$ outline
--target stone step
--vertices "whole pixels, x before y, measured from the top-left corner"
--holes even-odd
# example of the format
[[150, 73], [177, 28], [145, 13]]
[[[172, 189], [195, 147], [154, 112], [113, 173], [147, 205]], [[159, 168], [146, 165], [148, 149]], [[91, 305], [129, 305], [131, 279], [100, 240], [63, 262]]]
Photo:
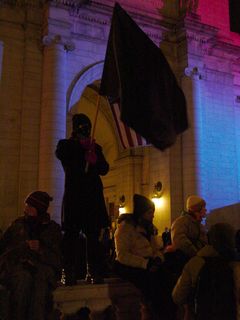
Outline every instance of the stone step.
[[84, 281], [79, 281], [77, 285], [71, 286], [61, 286], [56, 289], [54, 293], [54, 298], [55, 306], [65, 314], [71, 314], [76, 312], [82, 307], [88, 307], [91, 311], [91, 315], [93, 319], [104, 319], [103, 316], [107, 311], [106, 310], [110, 308], [115, 311], [115, 319], [122, 320], [140, 320], [140, 306], [141, 294], [133, 285], [118, 278], [105, 279], [104, 284], [89, 284]]

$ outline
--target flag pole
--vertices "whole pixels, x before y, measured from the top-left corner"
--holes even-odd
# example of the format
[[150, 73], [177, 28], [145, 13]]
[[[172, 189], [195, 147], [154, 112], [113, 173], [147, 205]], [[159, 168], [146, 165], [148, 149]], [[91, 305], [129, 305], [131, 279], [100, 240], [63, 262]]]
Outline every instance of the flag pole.
[[[100, 107], [100, 102], [101, 96], [98, 94], [97, 100], [96, 111], [94, 122], [92, 129], [91, 136], [91, 143], [92, 143], [94, 138], [96, 127], [97, 120]], [[88, 171], [89, 166], [89, 162], [86, 162], [85, 171], [86, 174]]]
[[97, 100], [96, 111], [94, 122], [93, 129], [92, 127], [91, 140], [93, 141], [94, 136], [95, 134], [97, 119], [99, 111], [100, 106], [100, 102], [101, 96], [98, 94]]

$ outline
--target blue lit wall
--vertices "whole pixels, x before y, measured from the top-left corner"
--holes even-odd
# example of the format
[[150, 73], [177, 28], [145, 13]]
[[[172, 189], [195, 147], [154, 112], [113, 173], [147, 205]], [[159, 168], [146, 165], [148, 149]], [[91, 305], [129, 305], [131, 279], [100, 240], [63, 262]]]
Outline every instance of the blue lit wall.
[[196, 94], [195, 100], [196, 104], [196, 124], [195, 131], [197, 144], [196, 145], [198, 157], [198, 188], [199, 192], [207, 201], [208, 209], [220, 208], [233, 203], [239, 202], [239, 188], [238, 183], [239, 171], [237, 160], [237, 146], [240, 142], [236, 135], [234, 105], [233, 76], [229, 73], [207, 70], [204, 79], [198, 81], [200, 94]]

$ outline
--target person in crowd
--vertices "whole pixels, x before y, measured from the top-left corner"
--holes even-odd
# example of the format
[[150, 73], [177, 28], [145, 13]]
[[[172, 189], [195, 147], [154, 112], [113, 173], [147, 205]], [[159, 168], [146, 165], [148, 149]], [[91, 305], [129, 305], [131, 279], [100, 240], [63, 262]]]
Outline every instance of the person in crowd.
[[[80, 231], [85, 241], [84, 246], [86, 250], [82, 250], [81, 259], [83, 262], [85, 253], [87, 250], [87, 255], [86, 259], [89, 266], [92, 282], [101, 282], [104, 271], [103, 268], [103, 260], [102, 247], [100, 241], [100, 237], [104, 230], [109, 224], [107, 211], [103, 194], [103, 186], [100, 175], [106, 175], [109, 170], [109, 166], [102, 152], [102, 147], [90, 138], [91, 128], [91, 121], [86, 115], [81, 113], [73, 115], [72, 122], [72, 136], [68, 139], [63, 139], [58, 142], [56, 152], [57, 158], [61, 161], [65, 174], [65, 188], [62, 207], [62, 227], [64, 231], [63, 242], [63, 250], [64, 266], [66, 277], [66, 285], [72, 285], [76, 284], [79, 270], [79, 237]], [[86, 273], [86, 269], [80, 276], [81, 278]]]
[[165, 248], [166, 247], [169, 245], [171, 245], [171, 233], [168, 227], [165, 227], [165, 229], [163, 233], [162, 234], [163, 247]]
[[176, 279], [180, 275], [184, 265], [191, 257], [195, 256], [202, 247], [207, 244], [207, 238], [206, 234], [205, 229], [201, 222], [206, 215], [206, 204], [205, 200], [200, 197], [196, 195], [192, 195], [187, 198], [186, 205], [187, 211], [183, 211], [181, 215], [174, 221], [171, 228], [171, 232], [172, 244], [165, 248], [165, 255], [166, 263], [172, 271], [176, 275]]
[[9, 319], [20, 320], [46, 320], [48, 311], [51, 312], [52, 302], [52, 292], [56, 287], [61, 271], [61, 228], [55, 221], [51, 220], [50, 216], [47, 212], [51, 198], [48, 193], [41, 191], [35, 191], [28, 195], [25, 201], [24, 215], [16, 219], [7, 229], [4, 233], [0, 241], [0, 283], [6, 288], [9, 293], [10, 303]]
[[141, 195], [135, 194], [133, 198], [134, 207], [133, 214], [122, 214], [119, 219], [117, 229], [115, 233], [115, 246], [116, 250], [115, 271], [120, 277], [133, 283], [142, 292], [147, 304], [153, 312], [152, 319], [157, 319], [160, 314], [162, 319], [174, 319], [175, 308], [171, 298], [171, 291], [173, 287], [171, 276], [164, 267], [162, 256], [156, 240], [157, 230], [153, 223], [155, 207], [152, 201]]
[[[218, 306], [214, 307], [215, 317], [212, 318], [209, 312], [206, 319], [238, 319], [240, 314], [239, 302], [239, 292], [240, 286], [238, 281], [240, 274], [240, 266], [239, 262], [235, 261], [235, 248], [234, 229], [227, 223], [217, 223], [211, 227], [208, 233], [209, 244], [200, 249], [194, 257], [192, 257], [184, 267], [183, 271], [176, 284], [172, 293], [174, 302], [180, 306], [184, 306], [185, 311], [185, 315], [184, 319], [187, 320], [195, 319], [196, 316], [194, 308], [196, 305], [196, 290], [199, 290], [199, 281], [204, 281], [199, 276], [200, 272], [206, 263], [208, 257], [213, 258], [221, 264], [226, 262], [230, 262], [230, 266], [233, 270], [233, 279], [235, 283], [234, 289], [235, 291], [235, 298], [238, 316], [237, 317], [224, 314], [226, 310], [232, 311], [230, 308], [221, 310], [222, 306], [224, 309], [226, 305], [231, 305], [233, 300], [230, 296], [230, 290], [225, 291], [225, 289], [222, 290], [222, 304], [218, 298], [214, 297], [213, 300], [216, 299]], [[213, 289], [214, 294], [218, 294], [216, 288], [225, 287], [224, 278], [218, 277], [219, 284], [213, 281], [214, 291]], [[217, 273], [220, 268], [214, 267], [213, 273]], [[208, 289], [210, 292], [210, 281], [208, 281]], [[225, 284], [229, 289], [229, 282]], [[217, 315], [218, 310], [220, 310], [220, 315]], [[207, 307], [207, 301], [203, 304]], [[208, 295], [206, 291], [204, 295]], [[213, 303], [211, 300], [211, 307]], [[227, 281], [230, 282], [229, 278]]]
[[205, 200], [200, 197], [195, 195], [192, 195], [187, 198], [186, 205], [187, 211], [185, 212], [173, 222], [171, 229], [172, 243], [173, 247], [179, 250], [188, 258], [195, 256], [200, 249], [207, 243], [207, 238], [206, 233], [202, 224], [201, 223], [203, 219], [206, 215], [206, 204]]

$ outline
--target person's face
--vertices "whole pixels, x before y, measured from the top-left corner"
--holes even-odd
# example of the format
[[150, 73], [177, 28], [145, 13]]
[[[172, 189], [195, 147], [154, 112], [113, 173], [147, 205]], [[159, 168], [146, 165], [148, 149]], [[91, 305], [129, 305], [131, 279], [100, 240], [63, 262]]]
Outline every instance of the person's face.
[[203, 206], [199, 212], [195, 212], [195, 216], [197, 221], [201, 222], [203, 218], [207, 217], [206, 216], [206, 212], [207, 212], [206, 206]]
[[154, 214], [154, 210], [152, 209], [147, 210], [143, 215], [142, 217], [145, 221], [146, 220], [150, 222], [153, 222]]
[[87, 138], [90, 137], [91, 131], [91, 127], [90, 125], [86, 123], [87, 124], [80, 124], [78, 128], [77, 133], [79, 137]]
[[24, 212], [25, 216], [37, 217], [38, 213], [37, 214], [37, 210], [36, 208], [29, 205], [30, 204], [25, 203], [25, 205]]

